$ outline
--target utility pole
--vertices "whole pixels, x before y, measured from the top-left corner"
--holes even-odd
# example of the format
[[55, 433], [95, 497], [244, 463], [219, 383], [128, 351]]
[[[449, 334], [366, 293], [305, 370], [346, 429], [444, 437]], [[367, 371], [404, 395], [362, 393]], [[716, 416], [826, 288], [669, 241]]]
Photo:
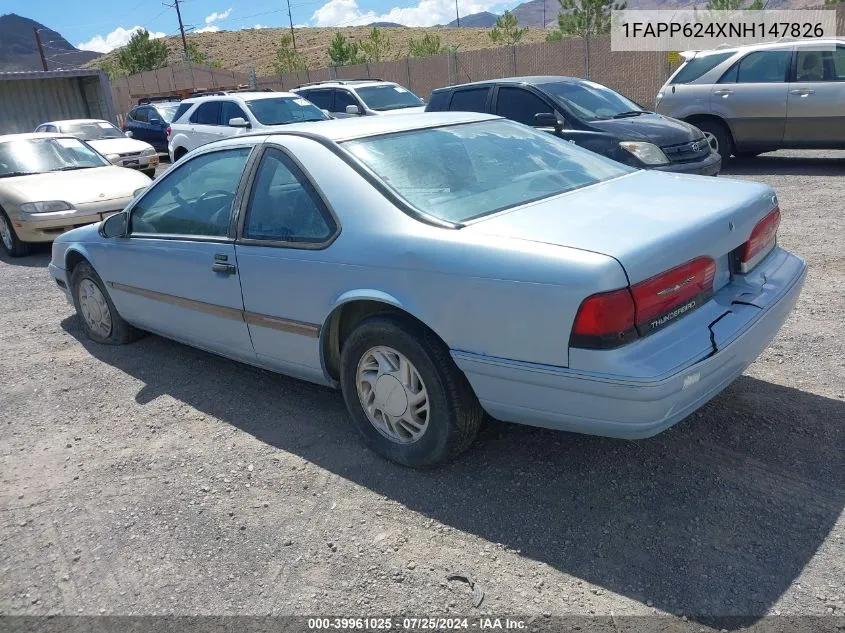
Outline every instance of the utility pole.
[[44, 71], [48, 71], [47, 61], [46, 60], [38, 28], [33, 27], [33, 29], [37, 46], [40, 55], [42, 66]]
[[289, 16], [290, 32], [291, 30], [292, 42], [294, 52], [296, 52], [296, 45], [294, 29], [292, 21], [292, 17], [291, 10], [290, 0], [287, 0], [287, 7]]
[[545, 30], [547, 22], [546, 17], [546, 4], [547, 0], [543, 0], [543, 27]]
[[460, 17], [458, 7], [458, 0], [455, 0], [456, 13], [457, 25], [458, 29], [460, 26]]
[[187, 61], [188, 56], [188, 52], [186, 38], [179, 5], [179, 0], [174, 0], [176, 10], [181, 34], [181, 38], [183, 43], [184, 54]]

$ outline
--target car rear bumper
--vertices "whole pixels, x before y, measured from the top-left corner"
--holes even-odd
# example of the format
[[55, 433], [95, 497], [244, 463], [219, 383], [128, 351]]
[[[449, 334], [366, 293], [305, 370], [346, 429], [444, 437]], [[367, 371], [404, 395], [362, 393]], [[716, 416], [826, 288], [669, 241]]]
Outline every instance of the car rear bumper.
[[722, 160], [719, 154], [715, 152], [711, 152], [708, 156], [699, 161], [684, 163], [672, 163], [665, 165], [654, 167], [653, 169], [670, 172], [696, 175], [717, 176], [721, 169]]
[[748, 304], [737, 305], [736, 314], [730, 312], [711, 325], [715, 350], [700, 360], [695, 359], [666, 375], [649, 378], [615, 376], [488, 357], [460, 351], [452, 351], [453, 359], [465, 374], [484, 408], [493, 417], [507, 421], [601, 436], [635, 439], [655, 435], [682, 420], [720, 392], [745, 370], [771, 342], [790, 313], [800, 293], [806, 274], [806, 264], [802, 259], [778, 249], [771, 257], [771, 275], [767, 275], [762, 291]]

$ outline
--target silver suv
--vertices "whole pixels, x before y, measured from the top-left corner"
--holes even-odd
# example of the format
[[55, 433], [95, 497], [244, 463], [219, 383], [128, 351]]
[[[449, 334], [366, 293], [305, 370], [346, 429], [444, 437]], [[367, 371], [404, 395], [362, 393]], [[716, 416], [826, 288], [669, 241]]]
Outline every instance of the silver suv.
[[423, 112], [425, 108], [425, 102], [409, 90], [398, 84], [378, 79], [352, 79], [350, 80], [331, 80], [304, 84], [291, 91], [304, 97], [336, 118], [344, 118], [349, 116], [378, 115]]
[[[845, 39], [796, 41], [682, 53], [685, 61], [658, 93], [656, 111], [662, 114], [687, 121], [702, 130], [713, 148], [725, 159], [732, 155], [743, 157], [783, 148], [798, 149], [845, 149]], [[824, 51], [818, 44], [826, 44]]]

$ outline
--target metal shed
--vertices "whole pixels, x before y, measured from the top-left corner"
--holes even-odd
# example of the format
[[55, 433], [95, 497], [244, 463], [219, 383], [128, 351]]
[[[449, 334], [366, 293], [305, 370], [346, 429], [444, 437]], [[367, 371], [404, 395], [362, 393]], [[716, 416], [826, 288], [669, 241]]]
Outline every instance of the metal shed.
[[83, 118], [97, 118], [116, 122], [109, 81], [105, 73], [97, 68], [68, 70], [17, 72], [0, 72], [0, 134], [31, 132], [43, 121]]

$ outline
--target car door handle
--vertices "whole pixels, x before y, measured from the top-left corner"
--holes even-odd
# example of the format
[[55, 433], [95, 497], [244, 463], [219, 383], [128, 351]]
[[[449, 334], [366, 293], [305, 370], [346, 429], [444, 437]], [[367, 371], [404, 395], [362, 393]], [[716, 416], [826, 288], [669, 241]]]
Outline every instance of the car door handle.
[[731, 93], [732, 95], [732, 90], [728, 89], [720, 89], [714, 91], [713, 94], [716, 95], [725, 97], [730, 95]]
[[795, 90], [790, 90], [790, 94], [799, 96], [804, 97], [814, 94], [816, 90], [810, 89], [793, 89]]
[[212, 270], [217, 273], [234, 274], [237, 272], [236, 266], [223, 262], [216, 262], [212, 264]]

